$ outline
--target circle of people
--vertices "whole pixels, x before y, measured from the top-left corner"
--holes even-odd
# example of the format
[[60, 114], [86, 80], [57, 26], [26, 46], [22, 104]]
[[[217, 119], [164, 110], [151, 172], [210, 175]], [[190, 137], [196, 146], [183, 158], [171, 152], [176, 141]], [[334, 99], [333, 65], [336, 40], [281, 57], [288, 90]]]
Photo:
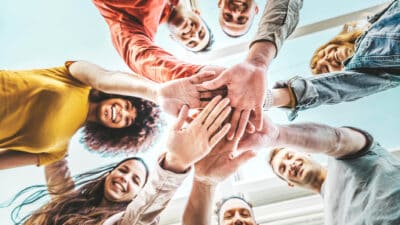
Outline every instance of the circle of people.
[[[300, 186], [321, 194], [323, 198], [326, 224], [400, 224], [400, 161], [379, 144], [367, 131], [353, 127], [335, 127], [314, 123], [280, 125], [273, 122], [264, 111], [276, 106], [290, 110], [289, 120], [295, 119], [298, 112], [323, 105], [351, 101], [398, 86], [400, 82], [400, 2], [395, 0], [369, 20], [369, 26], [360, 28], [348, 23], [338, 35], [315, 51], [310, 64], [314, 77], [297, 77], [277, 83], [272, 90], [267, 88], [268, 69], [286, 39], [296, 29], [303, 4], [301, 0], [269, 0], [262, 14], [256, 35], [252, 40], [245, 60], [231, 67], [194, 64], [180, 60], [153, 43], [159, 25], [166, 24], [174, 39], [188, 50], [195, 52], [207, 51], [214, 42], [211, 31], [196, 9], [187, 7], [179, 0], [116, 1], [106, 0], [92, 0], [109, 27], [114, 47], [133, 72], [129, 73], [108, 70], [86, 61], [68, 61], [62, 66], [52, 68], [18, 71], [1, 69], [0, 116], [0, 168], [5, 169], [28, 165], [44, 166], [47, 184], [28, 188], [17, 194], [10, 204], [28, 190], [34, 192], [13, 209], [12, 221], [16, 224], [64, 225], [69, 224], [158, 224], [160, 214], [166, 207], [177, 189], [193, 169], [194, 173], [192, 189], [182, 217], [182, 224], [194, 225], [211, 224], [215, 188], [247, 161], [255, 156], [260, 148], [271, 148], [267, 162], [277, 176], [292, 186]], [[121, 152], [132, 153], [147, 150], [159, 133], [161, 110], [178, 118], [169, 131], [164, 153], [159, 156], [156, 166], [151, 175], [145, 161], [138, 157], [133, 157], [71, 177], [66, 158], [69, 139], [82, 126], [84, 144], [93, 151], [104, 154]], [[255, 0], [218, 0], [219, 22], [224, 33], [231, 37], [238, 37], [246, 34], [259, 10]], [[218, 224], [257, 224], [251, 204], [241, 197], [233, 196], [219, 201], [217, 213]], [[21, 208], [47, 196], [50, 200], [38, 209], [24, 216], [20, 215]], [[306, 153], [322, 153], [329, 156], [328, 166], [322, 166]], [[191, 109], [198, 109], [196, 117], [188, 117]]]

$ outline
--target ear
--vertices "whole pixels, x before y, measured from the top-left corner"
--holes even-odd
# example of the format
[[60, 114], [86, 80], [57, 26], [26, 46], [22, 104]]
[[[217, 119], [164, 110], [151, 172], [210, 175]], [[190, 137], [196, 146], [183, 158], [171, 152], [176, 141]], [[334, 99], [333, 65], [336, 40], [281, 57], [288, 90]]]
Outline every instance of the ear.
[[259, 10], [258, 6], [256, 6], [255, 9], [255, 14], [258, 14]]
[[197, 9], [193, 9], [192, 11], [196, 14], [200, 16], [200, 11]]
[[218, 8], [221, 8], [222, 6], [223, 1], [222, 3], [223, 0], [218, 0]]

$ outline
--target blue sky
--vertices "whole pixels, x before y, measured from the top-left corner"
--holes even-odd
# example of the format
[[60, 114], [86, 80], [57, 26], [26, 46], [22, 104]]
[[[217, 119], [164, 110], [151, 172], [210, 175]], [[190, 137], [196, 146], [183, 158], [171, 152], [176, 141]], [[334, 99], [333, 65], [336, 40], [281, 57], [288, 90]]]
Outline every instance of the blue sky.
[[[39, 0], [34, 1], [12, 0], [3, 0], [0, 9], [0, 69], [26, 69], [50, 67], [62, 65], [64, 61], [82, 59], [90, 61], [109, 69], [129, 71], [122, 60], [112, 46], [107, 26], [95, 7], [90, 1], [73, 0], [63, 1]], [[325, 123], [335, 126], [349, 125], [362, 128], [370, 132], [386, 147], [394, 147], [399, 146], [400, 104], [399, 106], [400, 89], [398, 88], [353, 102], [330, 106], [324, 106], [301, 113], [296, 122], [311, 121]], [[296, 75], [309, 76], [308, 63], [313, 50], [336, 34], [340, 28], [335, 28], [291, 41], [287, 41], [268, 72], [269, 87], [277, 80], [286, 79]], [[306, 0], [301, 13], [300, 26], [385, 2], [378, 0], [342, 0], [330, 1]], [[0, 190], [0, 202], [6, 200], [19, 190], [29, 185], [45, 182], [42, 169], [34, 166], [9, 170], [0, 172], [1, 185]], [[263, 9], [263, 1], [259, 1], [260, 12], [252, 29], [247, 35], [238, 39], [232, 39], [225, 36], [220, 29], [217, 20], [217, 12], [216, 1], [204, 0], [200, 2], [202, 15], [212, 28], [216, 39], [214, 49], [251, 39], [256, 29], [256, 24]], [[80, 136], [78, 132], [70, 143], [70, 166], [73, 173], [79, 172], [120, 159], [106, 159], [87, 152], [79, 142]], [[242, 168], [242, 173], [245, 179], [255, 179], [271, 175], [270, 171], [263, 163], [265, 152], [261, 152], [258, 158]], [[169, 37], [165, 27], [161, 27], [156, 39], [157, 43], [172, 51], [179, 56], [184, 50], [174, 43]], [[153, 166], [159, 152], [163, 150], [164, 137], [160, 139], [154, 149], [143, 155], [149, 164]], [[288, 123], [284, 111], [275, 109], [268, 112], [274, 120], [280, 123]], [[3, 225], [11, 224], [9, 217], [9, 209], [0, 209], [0, 220]], [[245, 54], [240, 54], [221, 63], [225, 66], [229, 66], [244, 59]], [[178, 194], [186, 194], [190, 188], [189, 178]]]

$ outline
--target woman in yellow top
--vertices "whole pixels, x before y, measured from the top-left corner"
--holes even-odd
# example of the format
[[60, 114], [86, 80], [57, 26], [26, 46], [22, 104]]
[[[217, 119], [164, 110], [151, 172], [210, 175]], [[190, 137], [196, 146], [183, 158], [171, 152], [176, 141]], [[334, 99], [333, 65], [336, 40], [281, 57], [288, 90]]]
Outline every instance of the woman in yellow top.
[[3, 169], [33, 164], [44, 165], [60, 160], [66, 155], [69, 140], [80, 127], [84, 127], [84, 135], [83, 140], [90, 149], [104, 153], [117, 153], [117, 151], [134, 152], [148, 148], [158, 130], [159, 111], [154, 103], [161, 105], [162, 109], [176, 116], [181, 106], [186, 104], [193, 108], [201, 106], [200, 93], [194, 84], [214, 74], [207, 72], [192, 77], [159, 84], [135, 74], [108, 71], [96, 65], [83, 61], [76, 62], [67, 62], [65, 66], [47, 69], [42, 69], [19, 71], [0, 70], [0, 169]]

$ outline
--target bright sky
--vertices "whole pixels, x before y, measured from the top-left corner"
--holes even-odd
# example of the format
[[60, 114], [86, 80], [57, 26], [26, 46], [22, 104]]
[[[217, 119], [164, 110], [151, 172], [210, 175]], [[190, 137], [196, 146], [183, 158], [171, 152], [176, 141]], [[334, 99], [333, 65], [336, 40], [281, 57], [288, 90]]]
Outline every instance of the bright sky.
[[[82, 59], [90, 61], [109, 69], [129, 71], [122, 60], [112, 46], [107, 26], [95, 7], [90, 1], [73, 0], [63, 1], [40, 0], [34, 1], [12, 0], [3, 0], [0, 9], [0, 69], [26, 69], [52, 67], [62, 65], [64, 61]], [[398, 99], [400, 95], [400, 89], [398, 88], [353, 102], [330, 106], [324, 106], [301, 113], [295, 122], [312, 121], [325, 123], [335, 126], [349, 125], [362, 128], [370, 132], [386, 147], [393, 147], [400, 146], [399, 142], [400, 108]], [[286, 43], [268, 73], [270, 88], [276, 80], [287, 79], [296, 75], [309, 76], [308, 62], [314, 49], [329, 39], [338, 32], [338, 28], [300, 38]], [[304, 4], [301, 14], [300, 26], [386, 2], [381, 0], [354, 0], [350, 2], [346, 0], [327, 1], [307, 0]], [[44, 182], [42, 168], [31, 167], [0, 171], [0, 202], [6, 200], [23, 188], [31, 185]], [[256, 24], [263, 9], [263, 1], [259, 0], [260, 12], [252, 29], [247, 35], [238, 39], [232, 39], [225, 36], [219, 27], [217, 20], [217, 1], [200, 1], [201, 10], [205, 19], [211, 26], [216, 40], [213, 48], [217, 48], [252, 39], [256, 28]], [[120, 158], [106, 159], [87, 152], [79, 141], [80, 137], [79, 132], [72, 140], [70, 146], [70, 165], [72, 172], [76, 173], [102, 165], [107, 162], [118, 161]], [[270, 175], [270, 171], [263, 163], [265, 152], [261, 152], [257, 158], [243, 167], [241, 171], [244, 179], [257, 179]], [[176, 54], [180, 54], [183, 50], [170, 39], [165, 27], [161, 27], [156, 40], [162, 46]], [[149, 164], [153, 166], [159, 152], [163, 149], [162, 144], [165, 137], [159, 139], [159, 144], [143, 156]], [[271, 110], [270, 114], [274, 120], [280, 123], [288, 123], [282, 110]], [[9, 217], [10, 209], [0, 209], [0, 220], [3, 225], [11, 224]], [[223, 66], [229, 66], [243, 59], [244, 53], [225, 61]], [[187, 194], [191, 187], [189, 178], [178, 194]]]

